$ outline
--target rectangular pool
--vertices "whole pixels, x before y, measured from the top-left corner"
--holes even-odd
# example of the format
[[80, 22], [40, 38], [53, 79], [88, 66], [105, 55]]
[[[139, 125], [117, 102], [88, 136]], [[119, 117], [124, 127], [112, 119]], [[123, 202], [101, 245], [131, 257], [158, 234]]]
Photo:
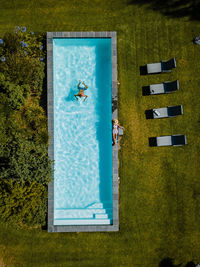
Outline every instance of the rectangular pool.
[[[111, 122], [112, 118], [111, 77], [111, 40], [99, 38], [77, 39], [64, 38], [63, 39], [53, 38], [53, 63], [54, 97], [54, 202], [54, 225], [72, 225], [105, 224], [112, 224], [112, 126]], [[73, 95], [79, 92], [77, 86], [79, 80], [84, 81], [89, 88], [84, 92], [88, 97], [84, 103], [83, 98], [77, 100]]]
[[[118, 231], [119, 227], [118, 214], [118, 145], [112, 147], [112, 119], [117, 118], [117, 65], [116, 32], [47, 32], [47, 63], [48, 129], [50, 137], [49, 156], [53, 162], [53, 180], [48, 187], [48, 232]], [[84, 81], [89, 88], [83, 92], [88, 96], [86, 100], [74, 97], [79, 91], [78, 86], [79, 80]]]

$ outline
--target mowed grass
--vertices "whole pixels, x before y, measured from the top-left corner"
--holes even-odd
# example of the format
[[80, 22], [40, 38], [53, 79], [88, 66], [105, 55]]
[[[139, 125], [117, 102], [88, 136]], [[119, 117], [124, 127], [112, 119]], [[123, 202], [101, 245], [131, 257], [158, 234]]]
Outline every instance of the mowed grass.
[[[43, 32], [50, 31], [117, 31], [118, 41], [118, 79], [120, 83], [118, 90], [119, 118], [120, 122], [126, 129], [121, 144], [121, 149], [119, 155], [120, 196], [119, 201], [120, 231], [115, 233], [66, 233], [52, 234], [39, 230], [17, 230], [2, 225], [0, 229], [0, 257], [7, 266], [97, 266], [101, 267], [106, 266], [144, 266], [153, 267], [158, 266], [160, 261], [167, 257], [175, 258], [175, 263], [185, 263], [192, 260], [196, 263], [200, 260], [200, 164], [200, 48], [192, 43], [192, 38], [200, 33], [200, 22], [190, 20], [186, 18], [171, 18], [163, 15], [158, 11], [154, 11], [146, 5], [139, 5], [137, 1], [109, 1], [103, 0], [85, 1], [57, 1], [53, 0], [43, 1], [1, 1], [0, 34], [13, 29], [14, 25], [24, 26], [33, 31]], [[183, 147], [150, 148], [148, 144], [148, 137], [173, 134], [187, 134], [188, 145]], [[180, 90], [174, 94], [154, 96], [142, 96], [142, 86], [165, 81], [172, 81], [178, 79], [180, 83]], [[140, 66], [162, 60], [166, 60], [176, 56], [177, 67], [172, 73], [144, 76], [140, 76]], [[175, 118], [156, 120], [146, 120], [144, 113], [146, 109], [169, 106], [183, 104], [184, 115]]]

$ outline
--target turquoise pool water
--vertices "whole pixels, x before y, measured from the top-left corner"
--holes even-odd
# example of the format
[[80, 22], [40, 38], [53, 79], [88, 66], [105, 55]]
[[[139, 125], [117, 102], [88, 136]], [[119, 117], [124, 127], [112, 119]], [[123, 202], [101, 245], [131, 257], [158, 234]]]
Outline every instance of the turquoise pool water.
[[[54, 89], [54, 198], [54, 225], [63, 225], [112, 224], [112, 127], [111, 122], [112, 118], [111, 77], [111, 39], [85, 38], [76, 39], [64, 38], [53, 39], [53, 67]], [[82, 98], [76, 101], [74, 94], [78, 93], [77, 85], [80, 80], [85, 82], [89, 88], [84, 93], [89, 96], [84, 103]]]

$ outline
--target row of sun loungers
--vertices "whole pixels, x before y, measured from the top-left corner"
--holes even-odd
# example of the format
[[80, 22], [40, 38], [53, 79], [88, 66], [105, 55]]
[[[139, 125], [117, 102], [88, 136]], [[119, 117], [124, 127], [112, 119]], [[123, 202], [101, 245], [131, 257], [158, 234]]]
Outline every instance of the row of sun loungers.
[[[182, 105], [177, 105], [179, 106], [171, 106], [160, 108], [153, 109], [145, 111], [146, 117], [146, 119], [155, 119], [175, 117], [183, 114], [183, 109]], [[181, 146], [187, 144], [187, 140], [185, 135], [173, 135], [169, 136], [165, 136], [153, 137], [149, 138], [149, 145], [152, 146]], [[174, 92], [178, 90], [179, 90], [179, 82], [177, 79], [176, 81], [170, 82], [166, 82], [158, 84], [153, 84], [147, 87], [143, 88], [145, 91], [143, 89], [143, 95], [150, 95], [165, 94]], [[173, 59], [166, 61], [162, 61], [159, 63], [155, 63], [147, 64], [146, 69], [147, 67], [147, 72], [148, 74], [152, 74], [172, 71], [172, 69], [176, 67], [176, 62], [175, 58], [171, 58]]]

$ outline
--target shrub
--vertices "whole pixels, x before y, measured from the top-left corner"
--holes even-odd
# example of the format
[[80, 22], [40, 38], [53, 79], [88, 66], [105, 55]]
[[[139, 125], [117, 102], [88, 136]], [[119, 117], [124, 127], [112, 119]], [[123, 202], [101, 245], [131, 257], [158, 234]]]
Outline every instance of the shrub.
[[2, 156], [4, 159], [5, 164], [0, 166], [0, 178], [11, 179], [14, 181], [23, 181], [31, 183], [31, 182], [36, 181], [41, 184], [47, 185], [51, 179], [51, 163], [48, 157], [47, 152], [47, 147], [44, 145], [37, 145], [33, 142], [19, 138], [20, 137], [18, 134], [18, 138], [14, 138], [5, 148], [4, 146], [4, 152]]
[[29, 126], [30, 127], [34, 130], [38, 130], [38, 132], [41, 128], [45, 128], [46, 130], [47, 124], [47, 120], [43, 110], [40, 106], [36, 105], [33, 105], [29, 106], [25, 106], [22, 112], [22, 116], [26, 121]]
[[[1, 144], [2, 146], [6, 144], [8, 139], [7, 138], [6, 126], [7, 116], [5, 106], [6, 108], [5, 102], [6, 104], [6, 96], [2, 93], [0, 93], [0, 156], [2, 151], [1, 148]], [[0, 163], [1, 165], [1, 160]]]
[[19, 53], [15, 53], [13, 54], [8, 54], [6, 57], [6, 62], [4, 62], [1, 66], [0, 71], [1, 71], [5, 74], [6, 78], [11, 80], [11, 81], [17, 85], [29, 85], [33, 94], [41, 95], [44, 75], [44, 63], [39, 61], [38, 59], [29, 57], [22, 57]]
[[45, 53], [43, 49], [43, 43], [42, 45], [43, 35], [36, 35], [26, 31], [18, 27], [14, 33], [6, 33], [3, 39], [3, 43], [0, 47], [0, 56], [6, 60], [0, 64], [0, 72], [4, 72], [6, 79], [10, 79], [14, 84], [20, 85], [29, 84], [33, 93], [39, 95], [41, 94], [44, 75], [44, 64], [40, 59], [45, 57]]
[[7, 179], [0, 179], [0, 186], [1, 190], [0, 199], [0, 217], [1, 221], [20, 223], [25, 224], [32, 225], [45, 224], [45, 220], [47, 208], [47, 192], [46, 187], [36, 182], [28, 183], [23, 182], [25, 181], [17, 182], [10, 179], [6, 180]]
[[48, 145], [48, 141], [49, 139], [47, 129], [47, 119], [43, 109], [39, 106], [35, 104], [29, 105], [31, 104], [24, 106], [21, 115], [22, 119], [26, 125], [26, 129], [30, 129], [32, 131], [32, 135], [33, 139], [31, 140], [34, 140], [36, 144], [44, 144]]
[[5, 33], [4, 37], [3, 38], [3, 44], [0, 46], [4, 49], [3, 50], [5, 54], [7, 50], [9, 53], [13, 53], [20, 52], [21, 55], [28, 55], [33, 58], [33, 57], [36, 58], [45, 57], [45, 50], [43, 49], [44, 45], [44, 35], [42, 34], [34, 34], [33, 32], [27, 31], [23, 31], [20, 27], [16, 27], [13, 33]]
[[16, 119], [16, 113], [11, 113], [2, 120], [4, 131], [0, 135], [3, 142], [0, 143], [0, 178], [12, 179], [14, 181], [20, 181], [31, 182], [36, 181], [41, 184], [47, 185], [50, 180], [52, 175], [51, 168], [51, 162], [48, 156], [48, 146], [45, 144], [37, 143], [34, 139], [32, 134], [27, 133], [27, 131], [21, 128]]
[[6, 103], [9, 107], [15, 110], [16, 109], [20, 109], [21, 105], [23, 105], [28, 94], [29, 94], [30, 88], [28, 85], [21, 85], [23, 86], [16, 85], [12, 83], [9, 81], [5, 81], [5, 79], [4, 75], [1, 74], [0, 77], [0, 86], [1, 98], [2, 100], [5, 99], [5, 96], [2, 95], [5, 94], [6, 96]]
[[43, 35], [36, 35], [30, 32], [27, 32], [25, 27], [21, 28], [17, 27], [15, 33], [7, 33], [0, 41], [0, 144], [0, 220], [32, 225], [40, 224], [44, 224], [47, 210], [47, 185], [51, 179], [52, 175], [51, 162], [48, 156], [48, 143], [47, 120], [45, 113], [39, 105], [43, 84], [45, 64], [41, 61], [45, 56], [42, 43], [43, 39]]

